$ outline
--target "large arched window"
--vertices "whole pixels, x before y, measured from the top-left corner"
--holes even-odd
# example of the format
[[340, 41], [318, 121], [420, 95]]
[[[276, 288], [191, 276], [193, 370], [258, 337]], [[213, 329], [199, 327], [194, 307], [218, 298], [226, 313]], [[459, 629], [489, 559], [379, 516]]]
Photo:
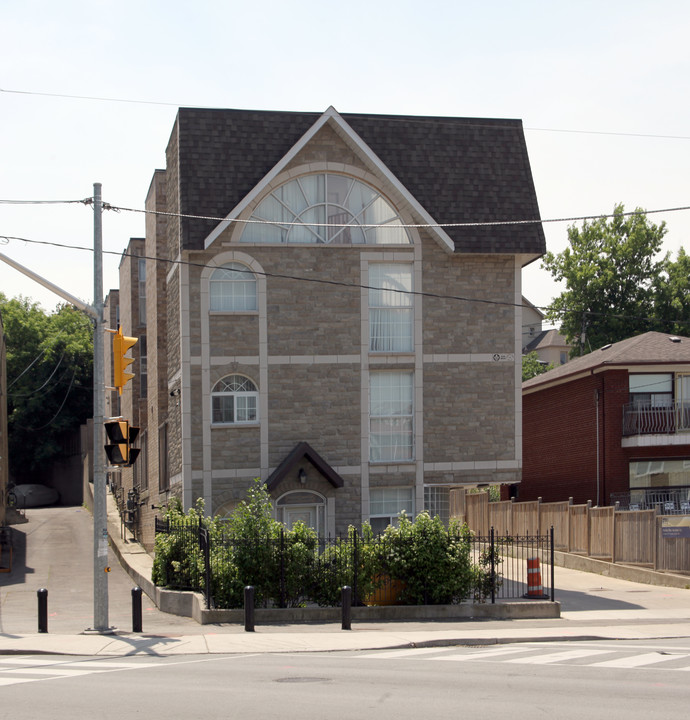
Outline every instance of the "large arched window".
[[212, 404], [212, 424], [241, 424], [256, 423], [258, 419], [258, 390], [253, 381], [242, 375], [233, 374], [225, 377], [218, 381], [214, 387], [211, 394]]
[[377, 190], [349, 176], [323, 173], [304, 176], [291, 180], [277, 188], [261, 201], [255, 210], [241, 236], [241, 242], [302, 244], [306, 243], [361, 244], [410, 244], [410, 239], [397, 212]]
[[257, 285], [256, 278], [252, 271], [243, 264], [235, 262], [225, 264], [213, 271], [210, 277], [210, 310], [232, 312], [253, 311], [257, 309]]

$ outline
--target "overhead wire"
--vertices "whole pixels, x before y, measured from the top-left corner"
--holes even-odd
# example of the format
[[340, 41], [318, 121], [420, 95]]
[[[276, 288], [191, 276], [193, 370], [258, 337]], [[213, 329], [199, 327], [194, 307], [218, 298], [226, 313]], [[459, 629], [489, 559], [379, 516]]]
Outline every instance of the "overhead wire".
[[[482, 298], [477, 298], [424, 291], [389, 289], [397, 293], [443, 300], [447, 300], [509, 307], [534, 308], [541, 310], [549, 310], [550, 306], [543, 306]], [[320, 278], [312, 278], [284, 273], [280, 273], [247, 269], [236, 271], [271, 278], [279, 278], [299, 282], [312, 283], [367, 290], [380, 288], [364, 284]], [[667, 323], [685, 325], [690, 325], [690, 320], [669, 320], [651, 317], [599, 312], [587, 310], [580, 308], [566, 308], [560, 311], [560, 316], [585, 313], [589, 315], [600, 317], [611, 317], [619, 319], [632, 319], [654, 323]], [[136, 253], [102, 250], [103, 254], [119, 256], [121, 258], [143, 259], [173, 265], [203, 268], [209, 267], [207, 263], [178, 259], [172, 259]], [[15, 236], [0, 236], [6, 238], [34, 244], [45, 245], [61, 248], [93, 252], [93, 247], [65, 244], [48, 241], [41, 241]]]
[[[56, 93], [0, 88], [0, 93], [64, 99], [142, 105], [183, 108], [202, 110], [218, 110], [218, 106], [197, 105], [193, 103], [177, 103], [162, 101], [144, 100], [60, 93]], [[679, 140], [690, 140], [690, 136], [632, 132], [532, 127], [524, 125], [523, 130], [534, 132], [549, 132], [643, 138]], [[474, 118], [453, 118], [449, 116], [445, 125], [457, 127], [458, 123], [453, 120], [462, 120], [463, 127], [490, 127], [494, 129], [504, 127], [512, 131], [516, 127], [514, 123], [508, 124], [508, 120], [497, 119], [495, 123], [490, 124]], [[397, 122], [428, 124], [432, 122], [437, 126], [444, 123], [444, 116], [429, 117], [410, 115], [383, 115], [387, 122]], [[361, 113], [345, 113], [346, 116], [353, 116], [364, 115]], [[308, 114], [319, 114], [317, 111]]]

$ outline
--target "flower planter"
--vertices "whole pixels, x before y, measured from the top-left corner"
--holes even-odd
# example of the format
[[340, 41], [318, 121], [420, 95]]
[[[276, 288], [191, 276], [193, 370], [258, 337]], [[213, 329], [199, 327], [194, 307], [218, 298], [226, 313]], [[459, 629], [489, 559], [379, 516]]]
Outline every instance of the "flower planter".
[[386, 576], [380, 576], [375, 579], [377, 583], [381, 582], [380, 586], [364, 599], [365, 606], [381, 606], [402, 605], [401, 596], [406, 586], [405, 582], [400, 580], [392, 579]]

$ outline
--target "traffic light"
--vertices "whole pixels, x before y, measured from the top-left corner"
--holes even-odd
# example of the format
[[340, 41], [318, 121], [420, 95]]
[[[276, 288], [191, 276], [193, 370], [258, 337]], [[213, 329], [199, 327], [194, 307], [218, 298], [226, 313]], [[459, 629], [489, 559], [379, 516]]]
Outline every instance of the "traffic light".
[[134, 464], [139, 454], [140, 449], [131, 447], [139, 432], [139, 428], [130, 426], [128, 421], [124, 420], [118, 420], [116, 421], [109, 421], [104, 423], [107, 438], [109, 442], [105, 446], [105, 450], [107, 458], [110, 464], [114, 466], [119, 466], [128, 467]]
[[126, 356], [127, 351], [137, 343], [137, 338], [129, 337], [123, 335], [121, 328], [119, 328], [113, 337], [113, 358], [114, 384], [121, 396], [125, 384], [134, 377], [134, 374], [127, 371], [128, 366], [134, 362], [134, 359]]

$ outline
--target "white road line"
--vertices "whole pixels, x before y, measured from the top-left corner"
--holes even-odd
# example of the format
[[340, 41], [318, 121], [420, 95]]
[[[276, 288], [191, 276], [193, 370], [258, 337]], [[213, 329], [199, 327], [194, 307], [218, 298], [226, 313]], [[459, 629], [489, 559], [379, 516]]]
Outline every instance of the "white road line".
[[360, 656], [361, 658], [382, 659], [412, 658], [433, 653], [440, 653], [448, 650], [448, 647], [429, 647], [427, 648], [410, 648], [372, 653]]
[[83, 675], [94, 674], [95, 671], [91, 669], [80, 670], [75, 668], [69, 668], [52, 666], [54, 667], [19, 667], [6, 670], [3, 672], [10, 674], [18, 674], [60, 677], [74, 677]]
[[483, 660], [495, 658], [496, 656], [500, 661], [505, 655], [528, 652], [533, 650], [533, 648], [519, 647], [506, 647], [502, 648], [494, 648], [482, 651], [470, 652], [466, 654], [447, 655], [431, 658], [429, 660], [458, 662], [462, 661]]
[[535, 664], [541, 665], [560, 662], [575, 659], [606, 654], [610, 654], [611, 650], [589, 649], [576, 649], [561, 652], [537, 655], [528, 657], [507, 659], [506, 663]]
[[0, 677], [0, 686], [6, 686], [24, 683], [37, 681], [42, 678], [33, 678], [11, 677]]
[[690, 657], [690, 655], [662, 655], [656, 652], [625, 657], [599, 663], [592, 663], [592, 667], [632, 668], [639, 667], [669, 661], [673, 659], [684, 658]]

